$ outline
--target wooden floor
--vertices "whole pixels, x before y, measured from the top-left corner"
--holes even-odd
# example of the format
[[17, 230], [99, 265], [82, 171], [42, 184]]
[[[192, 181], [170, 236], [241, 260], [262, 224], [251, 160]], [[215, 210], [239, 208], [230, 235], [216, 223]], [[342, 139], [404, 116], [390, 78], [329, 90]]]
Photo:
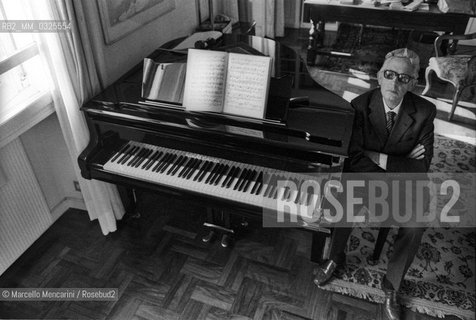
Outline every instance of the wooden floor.
[[[103, 236], [97, 222], [90, 222], [85, 211], [69, 210], [10, 268], [0, 278], [0, 288], [18, 287], [33, 288], [93, 288], [97, 287], [118, 288], [120, 298], [113, 302], [88, 302], [70, 301], [44, 302], [0, 302], [0, 318], [45, 319], [298, 319], [319, 319], [348, 320], [380, 319], [381, 310], [377, 304], [320, 290], [312, 282], [314, 264], [309, 261], [310, 234], [305, 230], [289, 229], [283, 230], [262, 228], [252, 223], [242, 233], [232, 248], [222, 248], [218, 241], [208, 245], [201, 241], [204, 208], [181, 202], [169, 197], [145, 193], [140, 196], [140, 210], [143, 214], [139, 219], [127, 218], [120, 223], [119, 230], [107, 236]], [[433, 319], [426, 316], [407, 312], [405, 319]]]

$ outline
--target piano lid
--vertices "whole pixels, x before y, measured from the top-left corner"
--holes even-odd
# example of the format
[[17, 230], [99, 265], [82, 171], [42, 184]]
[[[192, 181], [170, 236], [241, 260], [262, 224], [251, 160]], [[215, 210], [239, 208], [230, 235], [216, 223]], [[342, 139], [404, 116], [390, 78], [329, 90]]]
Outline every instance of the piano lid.
[[[306, 66], [294, 50], [273, 40], [253, 36], [225, 34], [214, 49], [234, 52], [251, 51], [273, 57], [273, 76], [270, 88], [266, 118], [280, 118], [283, 113], [283, 99], [286, 110], [286, 120], [284, 125], [272, 121], [268, 122], [257, 119], [246, 119], [220, 114], [212, 114], [194, 113], [179, 109], [163, 108], [159, 106], [140, 104], [143, 74], [143, 63], [141, 62], [135, 67], [84, 106], [83, 110], [100, 115], [105, 115], [160, 125], [176, 126], [190, 130], [197, 130], [224, 134], [229, 137], [234, 136], [254, 140], [265, 140], [272, 143], [283, 142], [293, 144], [300, 148], [342, 156], [346, 156], [353, 122], [353, 110], [347, 101], [315, 82], [310, 76]], [[147, 57], [157, 62], [186, 62], [187, 55], [159, 48]], [[161, 48], [171, 48], [182, 39], [177, 39], [166, 44]], [[292, 101], [288, 105], [289, 97]]]

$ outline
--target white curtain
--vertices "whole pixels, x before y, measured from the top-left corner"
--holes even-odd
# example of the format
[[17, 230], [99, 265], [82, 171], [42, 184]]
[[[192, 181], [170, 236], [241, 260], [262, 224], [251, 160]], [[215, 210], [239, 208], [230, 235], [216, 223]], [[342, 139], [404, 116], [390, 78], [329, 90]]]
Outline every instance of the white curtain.
[[121, 219], [125, 212], [116, 187], [110, 184], [94, 180], [82, 179], [77, 162], [78, 156], [85, 148], [89, 141], [89, 131], [84, 117], [80, 110], [81, 105], [101, 90], [97, 72], [91, 48], [86, 24], [83, 18], [83, 5], [80, 0], [34, 0], [33, 5], [33, 13], [40, 19], [67, 20], [71, 22], [71, 32], [45, 33], [41, 35], [41, 52], [46, 59], [51, 74], [53, 85], [52, 93], [56, 111], [61, 127], [80, 185], [85, 204], [91, 220], [98, 219], [102, 231], [104, 235], [116, 230], [116, 219]]
[[272, 38], [283, 37], [284, 33], [285, 18], [284, 11], [284, 0], [238, 0], [239, 8], [239, 20], [245, 22], [250, 22], [255, 21], [256, 23], [255, 32], [257, 36]]

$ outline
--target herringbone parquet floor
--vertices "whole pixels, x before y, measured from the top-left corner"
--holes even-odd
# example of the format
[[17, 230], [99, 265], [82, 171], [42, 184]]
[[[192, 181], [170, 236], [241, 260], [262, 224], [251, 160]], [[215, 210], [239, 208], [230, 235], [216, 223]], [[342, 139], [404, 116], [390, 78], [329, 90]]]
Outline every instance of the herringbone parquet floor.
[[[0, 278], [0, 288], [16, 287], [37, 288], [92, 288], [99, 287], [119, 289], [119, 299], [115, 302], [85, 301], [0, 302], [0, 318], [31, 319], [233, 319], [317, 319], [350, 320], [380, 319], [380, 310], [378, 305], [320, 290], [312, 282], [314, 264], [309, 261], [310, 234], [304, 230], [289, 229], [283, 230], [261, 228], [253, 223], [243, 232], [231, 248], [222, 248], [218, 241], [207, 245], [201, 241], [201, 224], [203, 220], [205, 209], [164, 196], [142, 193], [139, 209], [143, 213], [139, 219], [127, 218], [122, 221], [117, 232], [103, 236], [97, 222], [90, 222], [86, 213], [78, 210], [69, 210], [10, 268]], [[407, 311], [405, 319], [423, 320], [429, 317]]]

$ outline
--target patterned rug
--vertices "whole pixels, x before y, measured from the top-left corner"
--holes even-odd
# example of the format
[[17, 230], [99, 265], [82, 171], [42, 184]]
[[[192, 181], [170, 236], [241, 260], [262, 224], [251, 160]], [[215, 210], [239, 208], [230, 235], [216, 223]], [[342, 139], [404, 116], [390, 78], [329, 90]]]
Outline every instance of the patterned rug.
[[[438, 317], [453, 315], [463, 319], [475, 319], [476, 296], [475, 291], [475, 240], [476, 234], [473, 228], [431, 228], [426, 231], [416, 257], [406, 276], [401, 289], [401, 300], [404, 305], [412, 310]], [[343, 268], [338, 270], [337, 277], [328, 284], [321, 288], [366, 299], [373, 302], [383, 302], [383, 293], [381, 289], [381, 282], [386, 270], [388, 258], [392, 251], [392, 244], [396, 235], [396, 229], [392, 229], [388, 237], [380, 259], [376, 264], [371, 258], [379, 230], [355, 228], [348, 243], [346, 264]], [[435, 155], [431, 168], [431, 172], [476, 172], [476, 146], [437, 135], [435, 139]]]

